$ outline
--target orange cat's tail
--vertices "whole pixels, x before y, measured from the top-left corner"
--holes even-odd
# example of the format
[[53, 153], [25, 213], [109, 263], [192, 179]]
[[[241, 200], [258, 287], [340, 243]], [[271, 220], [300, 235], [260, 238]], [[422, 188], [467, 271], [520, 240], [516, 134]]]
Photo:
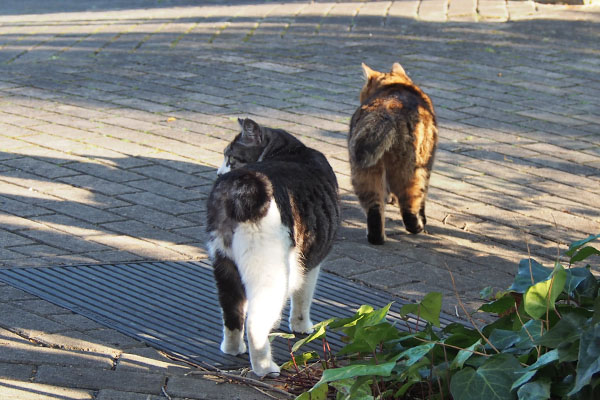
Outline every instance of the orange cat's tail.
[[367, 168], [376, 164], [383, 156], [385, 152], [391, 148], [395, 140], [395, 127], [393, 121], [385, 114], [374, 112], [362, 114], [351, 126], [348, 144], [350, 158], [352, 163], [357, 166], [363, 168]]

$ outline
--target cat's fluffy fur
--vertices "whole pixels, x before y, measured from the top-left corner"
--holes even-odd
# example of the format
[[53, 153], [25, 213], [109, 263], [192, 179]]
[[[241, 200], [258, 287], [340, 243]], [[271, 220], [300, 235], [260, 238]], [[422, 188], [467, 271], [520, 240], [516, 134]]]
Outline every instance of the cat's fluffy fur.
[[409, 78], [400, 64], [394, 63], [390, 73], [377, 72], [362, 63], [366, 83], [359, 94], [361, 104], [352, 116], [348, 140], [348, 147], [351, 167], [352, 183], [361, 205], [367, 214], [367, 238], [371, 244], [383, 244], [385, 240], [385, 204], [389, 194], [399, 204], [406, 229], [413, 234], [421, 232], [426, 224], [425, 201], [438, 138], [437, 124], [433, 105], [429, 97]]
[[259, 376], [279, 373], [279, 367], [273, 362], [268, 337], [271, 330], [278, 325], [285, 302], [291, 296], [291, 305], [289, 326], [292, 331], [306, 333], [311, 332], [310, 307], [321, 263], [331, 248], [339, 223], [338, 187], [335, 175], [323, 154], [305, 146], [286, 131], [262, 127], [250, 119], [240, 120], [241, 132], [225, 149], [225, 159], [207, 202], [207, 228], [210, 238], [208, 245], [223, 314], [224, 327], [221, 351], [234, 355], [246, 352], [243, 334], [246, 325], [252, 370]]

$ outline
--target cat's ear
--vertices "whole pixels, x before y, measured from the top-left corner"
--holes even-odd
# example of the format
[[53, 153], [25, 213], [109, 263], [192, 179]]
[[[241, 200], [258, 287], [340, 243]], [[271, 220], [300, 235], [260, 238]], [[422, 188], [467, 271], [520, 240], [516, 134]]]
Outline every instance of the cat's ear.
[[365, 80], [367, 82], [373, 77], [379, 74], [380, 73], [376, 71], [367, 66], [365, 63], [362, 63], [362, 67]]
[[393, 64], [391, 72], [395, 74], [404, 75], [406, 75], [406, 73], [402, 66], [398, 63], [397, 62]]
[[251, 145], [260, 145], [263, 140], [263, 136], [262, 131], [260, 127], [257, 123], [250, 119], [247, 118], [243, 120], [238, 119], [242, 129], [242, 139], [244, 144]]

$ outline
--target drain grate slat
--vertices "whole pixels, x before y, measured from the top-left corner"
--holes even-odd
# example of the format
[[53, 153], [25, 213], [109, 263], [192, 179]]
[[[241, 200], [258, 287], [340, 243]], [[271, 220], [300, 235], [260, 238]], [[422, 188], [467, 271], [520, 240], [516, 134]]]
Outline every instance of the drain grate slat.
[[[157, 348], [191, 361], [203, 361], [223, 368], [232, 368], [249, 365], [247, 355], [236, 357], [222, 354], [219, 349], [222, 328], [221, 315], [211, 266], [204, 262], [158, 262], [152, 262], [36, 268], [19, 268], [0, 270], [0, 280], [92, 319], [104, 325], [141, 340]], [[395, 300], [388, 316], [389, 321], [400, 321], [399, 309], [406, 301], [392, 298], [386, 294], [360, 285], [334, 275], [323, 272], [319, 280], [312, 309], [312, 317], [315, 322], [333, 317], [351, 316], [361, 304], [369, 304], [375, 307], [381, 307]], [[288, 342], [277, 337], [272, 343], [274, 356], [278, 362], [289, 361]], [[341, 348], [343, 344], [338, 334], [328, 334], [328, 340], [333, 350]], [[288, 306], [282, 316], [281, 330], [287, 331]], [[442, 325], [460, 321], [450, 316], [441, 316]], [[321, 350], [321, 342], [310, 344], [305, 350]], [[398, 329], [405, 329], [404, 324], [398, 324]]]

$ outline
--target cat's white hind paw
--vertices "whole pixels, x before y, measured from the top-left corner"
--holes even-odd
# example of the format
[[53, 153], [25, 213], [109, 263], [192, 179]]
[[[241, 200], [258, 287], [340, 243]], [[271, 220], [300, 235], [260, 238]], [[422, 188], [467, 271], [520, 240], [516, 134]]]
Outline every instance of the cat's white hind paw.
[[313, 325], [314, 325], [310, 319], [303, 319], [291, 317], [289, 321], [289, 327], [292, 332], [307, 334], [314, 332]]
[[275, 363], [271, 361], [265, 365], [253, 365], [252, 369], [255, 374], [260, 377], [269, 376], [274, 377], [279, 376], [280, 371], [280, 367]]

